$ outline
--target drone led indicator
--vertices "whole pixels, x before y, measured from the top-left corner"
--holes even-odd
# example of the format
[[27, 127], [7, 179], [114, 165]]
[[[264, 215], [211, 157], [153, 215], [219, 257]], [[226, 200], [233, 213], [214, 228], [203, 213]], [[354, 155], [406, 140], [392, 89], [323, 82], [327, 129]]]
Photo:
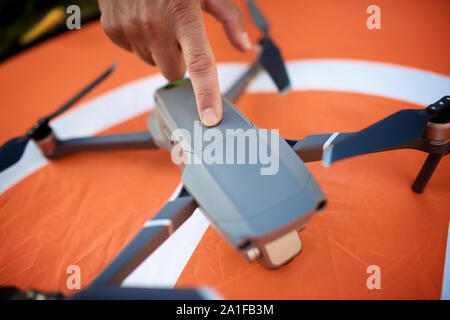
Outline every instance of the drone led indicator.
[[181, 80], [174, 81], [169, 83], [162, 88], [165, 90], [167, 90], [175, 87], [181, 84], [185, 83], [185, 79], [179, 79]]

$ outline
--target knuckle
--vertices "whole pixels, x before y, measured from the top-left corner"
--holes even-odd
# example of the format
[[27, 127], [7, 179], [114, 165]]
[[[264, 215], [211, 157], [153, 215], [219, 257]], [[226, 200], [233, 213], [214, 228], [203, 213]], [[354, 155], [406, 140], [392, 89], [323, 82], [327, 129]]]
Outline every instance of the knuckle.
[[162, 23], [162, 20], [160, 16], [148, 13], [149, 14], [145, 14], [141, 17], [140, 24], [142, 27], [148, 30], [155, 30], [159, 29]]
[[209, 72], [212, 68], [213, 68], [214, 64], [213, 58], [209, 55], [205, 53], [198, 53], [189, 57], [189, 60], [187, 64], [188, 69], [191, 73], [202, 74]]

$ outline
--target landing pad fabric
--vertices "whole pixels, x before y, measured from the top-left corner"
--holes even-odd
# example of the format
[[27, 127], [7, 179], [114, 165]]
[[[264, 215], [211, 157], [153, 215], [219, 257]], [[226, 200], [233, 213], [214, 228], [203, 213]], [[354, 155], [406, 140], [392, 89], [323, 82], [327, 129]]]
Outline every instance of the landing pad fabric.
[[[450, 217], [450, 158], [443, 159], [423, 194], [414, 194], [409, 188], [427, 155], [417, 151], [403, 150], [364, 156], [340, 162], [326, 169], [319, 163], [306, 164], [328, 197], [328, 208], [311, 220], [301, 235], [304, 251], [291, 263], [275, 271], [266, 270], [259, 265], [245, 262], [207, 222], [197, 217], [180, 241], [197, 241], [189, 233], [206, 231], [199, 242], [191, 245], [195, 249], [188, 260], [182, 262], [171, 256], [169, 263], [182, 265], [167, 282], [179, 287], [210, 286], [229, 299], [439, 299], [441, 295], [447, 234]], [[280, 134], [287, 138], [301, 138], [309, 134], [356, 131], [400, 109], [423, 106], [450, 92], [449, 30], [447, 13], [450, 9], [449, 1], [377, 1], [381, 11], [381, 30], [369, 30], [366, 25], [368, 2], [364, 1], [257, 1], [271, 25], [272, 36], [281, 49], [294, 85], [292, 91], [280, 98], [265, 75], [260, 76], [236, 106], [260, 128], [280, 128]], [[67, 288], [67, 268], [72, 265], [80, 266], [82, 287], [86, 287], [169, 198], [179, 183], [181, 174], [165, 151], [125, 151], [76, 154], [49, 164], [31, 144], [27, 155], [36, 161], [0, 175], [0, 284], [50, 291], [75, 292]], [[118, 62], [118, 70], [75, 108], [55, 122], [58, 134], [65, 137], [146, 130], [146, 121], [153, 104], [152, 91], [165, 82], [155, 68], [147, 66], [134, 56], [114, 46], [104, 34], [99, 23], [93, 23], [44, 43], [0, 65], [0, 86], [2, 95], [0, 143], [24, 133], [41, 115], [50, 113], [91, 80], [114, 60]], [[239, 54], [225, 39], [225, 33], [212, 17], [206, 17], [207, 30], [219, 68], [223, 90], [245, 70], [245, 65], [253, 61], [254, 53]], [[382, 289], [368, 289], [369, 266], [379, 266]], [[254, 43], [261, 34], [251, 23], [243, 1], [237, 1], [245, 13], [250, 36]], [[166, 262], [163, 254], [159, 263], [163, 268]]]

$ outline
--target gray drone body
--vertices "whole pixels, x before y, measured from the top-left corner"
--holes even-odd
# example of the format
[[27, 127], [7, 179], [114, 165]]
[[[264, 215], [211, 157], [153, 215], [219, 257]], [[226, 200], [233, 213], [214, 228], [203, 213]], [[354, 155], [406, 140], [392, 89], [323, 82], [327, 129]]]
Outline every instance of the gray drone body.
[[[258, 159], [256, 163], [226, 164], [199, 162], [191, 162], [179, 164], [183, 172], [181, 180], [188, 191], [195, 199], [218, 232], [223, 236], [249, 261], [258, 259], [267, 268], [277, 268], [293, 259], [301, 250], [302, 245], [297, 232], [316, 213], [324, 207], [326, 200], [320, 188], [302, 161], [282, 137], [274, 132], [276, 139], [258, 139], [260, 149], [262, 144], [279, 159], [277, 172], [269, 175], [261, 175], [264, 164]], [[258, 129], [235, 106], [223, 97], [223, 118], [220, 124], [212, 128], [202, 127], [203, 134], [210, 130], [219, 130], [224, 138], [219, 141], [212, 139], [211, 143], [198, 147], [192, 142], [195, 132], [195, 123], [199, 124], [196, 101], [190, 80], [186, 79], [183, 83], [175, 87], [159, 89], [155, 94], [156, 106], [148, 122], [151, 134], [158, 146], [170, 151], [177, 147], [192, 158], [202, 158], [209, 148], [223, 148], [233, 144], [236, 152], [237, 143], [229, 144], [230, 140], [236, 138], [229, 133], [239, 129], [245, 131], [249, 129]], [[174, 135], [175, 130], [185, 134]], [[273, 148], [273, 143], [277, 143], [279, 148]]]

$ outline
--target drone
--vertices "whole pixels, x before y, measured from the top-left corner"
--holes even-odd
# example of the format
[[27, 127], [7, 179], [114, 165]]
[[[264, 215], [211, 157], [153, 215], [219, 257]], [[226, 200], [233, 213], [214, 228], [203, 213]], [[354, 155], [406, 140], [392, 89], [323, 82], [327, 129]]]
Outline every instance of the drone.
[[[65, 297], [59, 293], [44, 294], [33, 291], [27, 292], [14, 291], [15, 297], [35, 299], [39, 298], [54, 299], [68, 298], [75, 299], [207, 299], [213, 297], [208, 290], [129, 288], [119, 288], [121, 283], [189, 218], [198, 206], [213, 226], [245, 260], [251, 263], [257, 261], [269, 269], [277, 269], [288, 263], [302, 252], [302, 244], [299, 233], [310, 219], [326, 207], [327, 200], [319, 185], [306, 166], [306, 162], [321, 161], [327, 166], [340, 160], [372, 153], [401, 149], [413, 149], [425, 152], [428, 156], [412, 186], [413, 192], [422, 193], [441, 159], [450, 152], [450, 96], [445, 96], [424, 109], [406, 109], [395, 113], [358, 132], [333, 133], [309, 135], [302, 139], [286, 139], [275, 133], [279, 166], [276, 174], [264, 176], [260, 174], [262, 163], [229, 165], [198, 163], [185, 163], [178, 165], [182, 171], [182, 186], [173, 200], [166, 203], [152, 219], [148, 220], [137, 235], [100, 274], [89, 287], [72, 297]], [[140, 132], [60, 140], [51, 128], [50, 121], [67, 110], [111, 74], [115, 68], [114, 64], [95, 80], [55, 112], [42, 118], [23, 136], [10, 140], [0, 148], [0, 172], [19, 161], [28, 142], [32, 140], [48, 160], [56, 160], [77, 152], [107, 150], [151, 149], [163, 148], [170, 152], [177, 148], [194, 157], [205, 151], [205, 147], [197, 148], [188, 142], [183, 135], [174, 138], [174, 132], [181, 129], [193, 136], [198, 118], [194, 93], [191, 82], [188, 78], [168, 84], [155, 92], [155, 107], [147, 122], [148, 131]], [[252, 0], [247, 0], [253, 21], [264, 33], [259, 43], [261, 49], [256, 60], [248, 69], [222, 96], [223, 120], [216, 126], [202, 130], [218, 130], [224, 133], [224, 140], [214, 140], [214, 144], [224, 144], [228, 138], [225, 130], [248, 129], [259, 129], [233, 105], [244, 92], [253, 79], [262, 71], [267, 72], [281, 94], [290, 89], [290, 80], [280, 51], [271, 38], [267, 21]], [[268, 149], [274, 150], [273, 140], [259, 140]]]

